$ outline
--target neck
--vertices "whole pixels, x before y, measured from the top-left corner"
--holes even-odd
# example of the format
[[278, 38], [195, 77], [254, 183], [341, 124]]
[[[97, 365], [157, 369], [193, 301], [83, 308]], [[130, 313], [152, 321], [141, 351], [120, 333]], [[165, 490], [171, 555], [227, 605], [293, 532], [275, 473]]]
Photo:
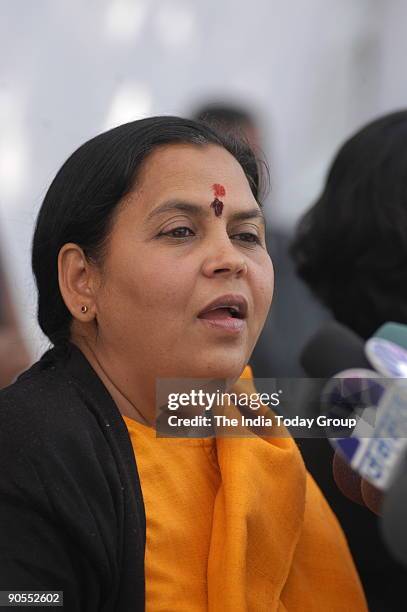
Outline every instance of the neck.
[[84, 338], [80, 338], [73, 338], [72, 341], [83, 353], [103, 383], [116, 404], [121, 414], [136, 421], [148, 426], [153, 427], [155, 421], [153, 403], [144, 402], [139, 398], [133, 397], [137, 393], [132, 393], [119, 378], [115, 373], [115, 369], [104, 363], [104, 359], [94, 346]]

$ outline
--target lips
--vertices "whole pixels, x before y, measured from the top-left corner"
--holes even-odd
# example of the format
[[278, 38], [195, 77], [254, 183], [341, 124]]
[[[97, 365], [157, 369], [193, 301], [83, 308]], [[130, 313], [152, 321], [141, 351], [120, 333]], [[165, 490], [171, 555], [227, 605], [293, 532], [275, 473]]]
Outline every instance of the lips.
[[213, 320], [242, 319], [246, 319], [248, 310], [248, 304], [246, 299], [244, 296], [237, 294], [227, 294], [217, 298], [204, 307], [197, 317], [201, 319]]

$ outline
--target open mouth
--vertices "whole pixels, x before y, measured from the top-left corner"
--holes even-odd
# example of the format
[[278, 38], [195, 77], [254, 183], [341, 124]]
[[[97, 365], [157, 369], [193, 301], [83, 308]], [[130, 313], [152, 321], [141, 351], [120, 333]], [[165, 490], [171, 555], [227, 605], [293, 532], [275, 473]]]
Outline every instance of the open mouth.
[[244, 319], [243, 315], [236, 308], [230, 307], [220, 307], [205, 312], [201, 314], [198, 318], [205, 319], [210, 319], [219, 320], [226, 319], [231, 317], [237, 319]]
[[237, 294], [229, 294], [220, 297], [214, 300], [203, 309], [198, 315], [198, 319], [202, 320], [206, 325], [213, 329], [217, 329], [226, 332], [235, 334], [240, 332], [245, 328], [248, 309], [248, 303], [244, 296]]
[[246, 319], [248, 312], [248, 303], [245, 297], [239, 294], [226, 294], [215, 299], [202, 309], [198, 315], [198, 318], [206, 318], [204, 319], [215, 318], [219, 319], [226, 318]]

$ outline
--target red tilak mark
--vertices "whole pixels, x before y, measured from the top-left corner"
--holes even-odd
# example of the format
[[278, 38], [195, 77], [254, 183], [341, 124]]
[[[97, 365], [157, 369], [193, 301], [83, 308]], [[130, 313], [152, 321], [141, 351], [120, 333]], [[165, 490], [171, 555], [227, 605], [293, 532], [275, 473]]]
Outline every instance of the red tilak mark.
[[220, 184], [214, 184], [212, 187], [212, 188], [214, 192], [215, 198], [220, 198], [225, 196], [226, 192], [224, 186]]
[[221, 216], [224, 204], [223, 203], [219, 198], [225, 196], [226, 192], [224, 186], [220, 184], [213, 184], [212, 188], [214, 192], [215, 198], [211, 204], [211, 207], [214, 208], [215, 215], [218, 217]]
[[220, 216], [222, 215], [223, 206], [224, 206], [223, 202], [221, 201], [217, 198], [215, 198], [211, 204], [210, 206], [213, 208], [214, 208], [215, 216], [219, 217]]

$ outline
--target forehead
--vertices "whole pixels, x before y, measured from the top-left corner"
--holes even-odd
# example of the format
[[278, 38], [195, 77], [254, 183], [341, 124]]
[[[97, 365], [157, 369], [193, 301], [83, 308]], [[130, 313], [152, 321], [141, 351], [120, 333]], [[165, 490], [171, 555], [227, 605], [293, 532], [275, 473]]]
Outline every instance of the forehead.
[[144, 163], [137, 181], [134, 194], [139, 201], [139, 212], [147, 213], [162, 201], [179, 197], [209, 203], [214, 196], [213, 185], [218, 184], [222, 185], [225, 189], [224, 201], [251, 207], [255, 204], [255, 200], [246, 177], [242, 168], [235, 158], [222, 147], [215, 145], [172, 144], [159, 147], [150, 154]]

